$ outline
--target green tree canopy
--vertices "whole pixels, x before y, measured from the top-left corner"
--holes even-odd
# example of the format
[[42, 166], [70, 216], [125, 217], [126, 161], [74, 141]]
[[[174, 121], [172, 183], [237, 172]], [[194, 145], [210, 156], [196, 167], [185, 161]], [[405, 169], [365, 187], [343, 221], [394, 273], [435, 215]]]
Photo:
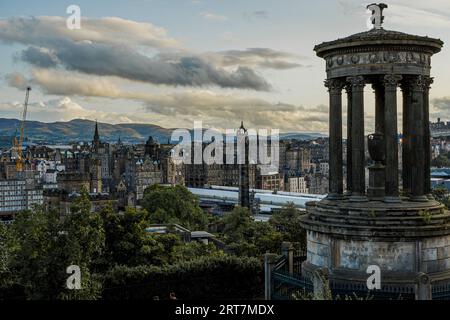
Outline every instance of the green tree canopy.
[[236, 207], [233, 211], [225, 216], [222, 221], [224, 226], [222, 237], [232, 251], [236, 254], [241, 256], [260, 257], [267, 252], [277, 252], [280, 250], [282, 241], [282, 234], [275, 229], [272, 225], [267, 223], [254, 221], [253, 217], [248, 209], [240, 207]]
[[443, 186], [438, 186], [432, 190], [432, 194], [436, 200], [445, 205], [447, 209], [450, 208], [450, 195], [447, 189]]
[[450, 161], [447, 154], [447, 156], [441, 155], [438, 156], [438, 157], [432, 160], [431, 164], [433, 167], [444, 168], [442, 167], [447, 167], [450, 165]]
[[[14, 249], [13, 262], [12, 260], [11, 267], [15, 274], [19, 284], [23, 286], [27, 296], [32, 299], [46, 299], [55, 298], [54, 291], [54, 282], [55, 276], [50, 269], [51, 265], [59, 261], [53, 261], [52, 256], [57, 245], [59, 220], [55, 211], [45, 212], [42, 207], [37, 207], [32, 211], [25, 211], [16, 215], [12, 231], [17, 245]], [[61, 272], [65, 272], [64, 268]], [[58, 285], [61, 287], [62, 283]]]
[[[17, 244], [14, 249], [13, 254], [12, 269], [17, 276], [17, 282], [23, 287], [28, 298], [33, 299], [93, 299], [98, 297], [101, 292], [100, 284], [90, 275], [94, 269], [98, 257], [102, 255], [104, 243], [104, 234], [100, 218], [90, 212], [91, 206], [87, 192], [83, 190], [81, 196], [75, 200], [70, 213], [62, 221], [57, 211], [53, 210], [45, 210], [40, 206], [35, 207], [34, 210], [17, 213], [12, 229]], [[80, 266], [82, 290], [67, 290], [66, 281], [70, 275], [66, 273], [67, 268], [72, 265]]]
[[105, 270], [115, 265], [125, 265], [131, 267], [142, 265], [147, 265], [162, 266], [171, 264], [181, 261], [185, 261], [202, 256], [213, 255], [217, 252], [216, 248], [211, 245], [205, 245], [197, 242], [189, 243], [183, 243], [179, 235], [173, 233], [165, 234], [150, 234], [146, 229], [150, 226], [149, 217], [149, 213], [145, 210], [137, 210], [133, 208], [127, 208], [123, 214], [118, 214], [114, 213], [111, 206], [102, 209], [101, 215], [106, 236], [104, 261], [105, 265]]
[[303, 213], [292, 203], [290, 203], [285, 206], [278, 212], [272, 215], [271, 219], [269, 221], [270, 224], [274, 226], [277, 230], [281, 232], [283, 236], [283, 241], [291, 242], [296, 243], [300, 243], [301, 249], [306, 249], [306, 233], [304, 229], [300, 226], [300, 220]]
[[[100, 214], [92, 212], [89, 196], [86, 190], [81, 191], [81, 196], [74, 200], [70, 213], [61, 217], [58, 210], [46, 210], [42, 206], [17, 214], [12, 226], [0, 226], [0, 299], [15, 297], [50, 300], [59, 299], [95, 299], [107, 297], [110, 287], [103, 288], [104, 275], [118, 268], [137, 270], [156, 270], [151, 279], [163, 278], [167, 280], [164, 284], [168, 292], [173, 291], [189, 297], [190, 289], [200, 294], [212, 286], [216, 288], [209, 293], [215, 295], [221, 290], [230, 290], [226, 297], [233, 297], [236, 291], [226, 272], [232, 271], [231, 279], [250, 261], [248, 257], [260, 257], [267, 251], [273, 252], [278, 251], [283, 237], [271, 224], [255, 222], [247, 209], [237, 208], [219, 222], [226, 227], [223, 236], [227, 243], [241, 258], [231, 257], [211, 244], [205, 244], [196, 242], [184, 243], [178, 234], [151, 234], [147, 229], [150, 223], [179, 223], [191, 229], [205, 227], [209, 217], [198, 207], [198, 200], [184, 188], [153, 187], [146, 192], [147, 210], [128, 209], [123, 213], [114, 212], [111, 205], [104, 208]], [[65, 286], [70, 275], [65, 271], [72, 265], [80, 266], [82, 290], [70, 290]], [[246, 288], [244, 282], [248, 274], [256, 275], [253, 270], [262, 271], [260, 259], [253, 259], [250, 271], [235, 281]], [[256, 285], [248, 286], [248, 294], [252, 294], [261, 289], [259, 275], [251, 281], [259, 281]], [[136, 286], [131, 289], [148, 287], [146, 278], [138, 276]], [[215, 273], [193, 289], [192, 283], [199, 284], [197, 277], [202, 280], [212, 267]], [[196, 277], [187, 281], [185, 287], [179, 280], [188, 277]]]
[[208, 216], [199, 206], [199, 201], [197, 197], [191, 193], [188, 189], [183, 186], [176, 186], [170, 187], [155, 185], [145, 189], [142, 205], [150, 214], [150, 219], [151, 223], [164, 224], [179, 224], [191, 230], [204, 230], [207, 226], [208, 220]]
[[164, 300], [168, 299], [170, 293], [174, 292], [179, 299], [187, 300], [210, 299], [260, 299], [263, 295], [264, 284], [263, 279], [263, 268], [260, 260], [255, 258], [239, 257], [223, 255], [211, 257], [198, 257], [188, 261], [184, 261], [171, 265], [161, 267], [151, 266], [140, 266], [136, 267], [116, 266], [104, 275], [105, 290], [103, 296], [107, 300], [140, 299], [152, 299], [156, 296]]
[[145, 210], [137, 210], [133, 208], [127, 208], [124, 214], [116, 214], [110, 205], [102, 210], [101, 215], [105, 232], [105, 262], [108, 266], [112, 264], [135, 265], [151, 263], [152, 257], [152, 242], [145, 229], [150, 225], [149, 220], [149, 213]]
[[13, 280], [13, 275], [10, 269], [11, 262], [14, 243], [14, 239], [11, 233], [10, 227], [0, 223], [0, 288], [8, 287], [12, 284]]

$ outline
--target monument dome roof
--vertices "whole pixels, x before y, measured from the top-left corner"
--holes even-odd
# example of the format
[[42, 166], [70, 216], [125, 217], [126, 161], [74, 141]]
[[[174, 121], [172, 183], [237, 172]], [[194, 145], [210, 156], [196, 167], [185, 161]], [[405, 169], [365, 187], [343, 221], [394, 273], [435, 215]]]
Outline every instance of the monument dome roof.
[[391, 30], [379, 29], [373, 29], [368, 31], [354, 34], [344, 38], [340, 38], [336, 40], [322, 43], [316, 46], [314, 49], [319, 57], [325, 56], [328, 52], [345, 48], [375, 46], [382, 46], [389, 45], [421, 47], [427, 51], [434, 54], [439, 52], [443, 45], [443, 40], [432, 38], [425, 36], [419, 36]]

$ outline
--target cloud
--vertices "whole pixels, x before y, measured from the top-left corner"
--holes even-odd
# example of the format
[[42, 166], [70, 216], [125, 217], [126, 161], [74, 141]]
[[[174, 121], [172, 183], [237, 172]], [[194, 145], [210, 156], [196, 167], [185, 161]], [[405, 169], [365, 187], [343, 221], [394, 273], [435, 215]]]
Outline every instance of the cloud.
[[231, 50], [214, 53], [210, 53], [206, 56], [217, 64], [226, 67], [241, 65], [265, 69], [276, 69], [280, 70], [298, 68], [304, 66], [297, 61], [307, 58], [292, 53], [270, 49], [271, 48], [249, 48], [245, 50]]
[[[15, 42], [30, 46], [21, 53], [20, 58], [25, 62], [34, 66], [52, 68], [56, 66], [90, 75], [113, 76], [158, 85], [203, 87], [216, 86], [226, 88], [246, 89], [262, 91], [268, 91], [272, 88], [263, 77], [246, 65], [236, 66], [233, 70], [221, 68], [199, 55], [186, 53], [186, 50], [178, 50], [176, 55], [158, 51], [172, 43], [165, 36], [165, 32], [149, 24], [140, 24], [135, 22], [114, 18], [96, 19], [88, 19], [83, 24], [81, 35], [75, 32], [66, 37], [67, 28], [60, 18], [50, 17], [41, 17], [29, 19], [13, 18], [6, 20], [0, 20], [0, 40], [10, 43]], [[145, 32], [154, 31], [150, 36], [135, 36], [132, 32]], [[147, 55], [142, 52], [150, 49], [157, 50], [157, 54]], [[129, 35], [131, 39], [124, 39]], [[146, 50], [141, 49], [147, 45]], [[123, 38], [123, 42], [117, 41]]]
[[[165, 94], [153, 94], [148, 92], [124, 90], [115, 82], [115, 78], [94, 77], [73, 73], [69, 76], [67, 71], [39, 69], [34, 69], [32, 73], [32, 78], [28, 80], [19, 74], [7, 75], [12, 79], [20, 79], [19, 84], [23, 82], [32, 84], [48, 94], [72, 96], [82, 96], [125, 99], [136, 101], [142, 105], [142, 114], [138, 115], [134, 113], [126, 114], [121, 116], [141, 123], [145, 118], [153, 122], [157, 119], [164, 119], [158, 124], [168, 127], [191, 127], [194, 120], [203, 120], [205, 124], [223, 129], [228, 128], [241, 119], [245, 120], [251, 127], [266, 128], [275, 128], [285, 131], [320, 131], [326, 132], [328, 127], [328, 108], [324, 106], [319, 106], [311, 108], [278, 102], [274, 103], [263, 99], [232, 94], [221, 94], [206, 90], [186, 90], [179, 92], [172, 92]], [[85, 117], [86, 111], [80, 110], [81, 117], [70, 113], [74, 118]], [[115, 119], [120, 115], [110, 115]], [[77, 109], [72, 109], [75, 113]]]
[[258, 10], [253, 12], [252, 11], [252, 15], [256, 18], [263, 19], [267, 19], [268, 17], [268, 12], [264, 10]]
[[55, 67], [58, 63], [57, 58], [48, 50], [44, 48], [30, 47], [21, 52], [20, 60], [33, 64], [37, 66], [46, 68]]
[[14, 87], [20, 90], [24, 90], [29, 86], [30, 80], [26, 79], [22, 74], [18, 73], [13, 73], [5, 75], [5, 79], [9, 86]]
[[[252, 128], [278, 129], [282, 131], [327, 132], [328, 124], [328, 114], [323, 106], [311, 108], [280, 103], [272, 103], [261, 99], [237, 97], [233, 95], [220, 95], [207, 91], [187, 91], [182, 93], [162, 95], [143, 94], [140, 98], [146, 100], [146, 108], [139, 111], [120, 113], [85, 108], [69, 97], [64, 97], [30, 104], [30, 119], [47, 122], [62, 121], [69, 121], [75, 119], [97, 119], [102, 122], [113, 123], [139, 123], [152, 122], [168, 128], [183, 127], [192, 128], [194, 120], [203, 122], [205, 126], [221, 129], [232, 129], [239, 125], [240, 119], [244, 119], [247, 127]], [[18, 115], [22, 107], [21, 102], [11, 102], [9, 103], [0, 103], [0, 110], [4, 114]]]
[[[61, 98], [38, 102], [29, 104], [29, 111], [28, 119], [46, 122], [65, 121], [69, 121], [75, 119], [97, 119], [102, 122], [115, 123], [129, 123], [138, 122], [142, 117], [133, 116], [132, 114], [125, 114], [113, 112], [108, 112], [96, 110], [91, 110], [83, 107], [68, 97], [63, 97]], [[23, 107], [22, 103], [14, 102], [8, 103], [0, 103], [0, 110], [4, 113], [19, 114]]]
[[228, 20], [228, 17], [209, 12], [201, 12], [200, 15], [203, 18], [207, 20], [214, 21], [222, 22]]
[[[4, 76], [7, 84], [21, 90], [30, 85], [46, 94], [61, 97], [36, 106], [34, 115], [45, 121], [70, 120], [76, 118], [97, 119], [112, 123], [127, 122], [151, 122], [168, 127], [191, 127], [194, 120], [203, 120], [205, 124], [219, 128], [232, 127], [242, 118], [250, 127], [277, 128], [286, 131], [327, 131], [328, 115], [321, 107], [310, 108], [250, 97], [248, 92], [221, 93], [210, 91], [217, 88], [246, 89], [270, 92], [271, 86], [257, 70], [264, 69], [284, 70], [302, 67], [303, 57], [292, 53], [265, 48], [199, 53], [182, 48], [179, 43], [168, 37], [166, 31], [151, 25], [113, 18], [83, 20], [80, 33], [67, 30], [64, 19], [54, 17], [14, 18], [0, 21], [0, 42], [21, 44], [26, 47], [15, 56], [32, 67], [24, 74], [14, 73]], [[79, 97], [92, 97], [129, 100], [131, 106], [122, 113], [107, 112], [84, 107], [74, 100]], [[164, 86], [159, 95], [141, 88], [147, 84]], [[10, 103], [6, 108], [13, 108]]]
[[31, 78], [28, 83], [39, 86], [42, 91], [48, 94], [54, 95], [69, 96], [75, 95], [82, 96], [113, 98], [120, 98], [122, 90], [109, 79], [104, 77], [91, 77], [86, 75], [62, 71], [41, 69], [33, 69], [31, 72]]
[[[426, 27], [437, 28], [442, 27], [446, 28], [450, 27], [450, 2], [443, 0], [414, 1], [406, 0], [391, 0], [388, 4], [388, 9], [385, 13], [386, 19], [386, 23], [408, 27], [414, 26], [417, 27]], [[361, 16], [368, 17], [368, 14], [364, 10], [369, 2], [358, 0], [338, 0], [338, 6], [344, 15]]]
[[227, 32], [223, 32], [220, 36], [222, 39], [228, 42], [237, 42], [238, 40], [237, 36], [236, 38], [235, 36], [232, 32], [228, 32], [227, 30]]
[[431, 99], [430, 102], [430, 119], [435, 119], [439, 118], [444, 119], [450, 119], [450, 96], [444, 96], [446, 97], [442, 97]]
[[54, 43], [55, 39], [66, 39], [73, 42], [88, 41], [97, 43], [130, 46], [140, 45], [158, 48], [176, 48], [181, 46], [177, 41], [167, 36], [166, 30], [149, 23], [142, 23], [115, 17], [97, 18], [82, 18], [82, 28], [76, 31], [70, 30], [66, 27], [66, 18], [53, 16], [44, 16], [28, 18], [16, 17], [0, 20], [0, 39], [5, 42], [14, 43], [20, 43], [26, 45], [43, 46]]
[[445, 111], [450, 110], [450, 97], [443, 97], [441, 98], [436, 98], [432, 100], [432, 105], [436, 110], [441, 111]]
[[147, 110], [153, 113], [161, 114], [167, 116], [181, 115], [189, 119], [202, 120], [218, 128], [222, 128], [241, 119], [245, 119], [246, 123], [251, 127], [266, 128], [274, 128], [286, 131], [312, 131], [310, 130], [326, 131], [328, 126], [328, 110], [321, 106], [314, 108], [304, 108], [306, 107], [282, 103], [272, 103], [263, 99], [243, 97], [238, 97], [234, 95], [224, 95], [218, 94], [208, 91], [201, 90], [199, 91], [188, 91], [180, 93], [156, 97], [150, 101], [146, 102]]
[[450, 97], [442, 97], [440, 98], [436, 98], [431, 100], [431, 103], [430, 118], [450, 118]]
[[[186, 86], [209, 86], [214, 85], [225, 88], [231, 88], [250, 89], [264, 91], [270, 90], [270, 85], [254, 71], [247, 67], [239, 66], [235, 71], [229, 71], [215, 67], [207, 61], [195, 56], [183, 56], [175, 61], [166, 61], [159, 56], [148, 57], [128, 48], [107, 46], [101, 44], [85, 43], [69, 43], [56, 49], [55, 54], [62, 65], [68, 69], [95, 75], [108, 76], [116, 76], [131, 80], [146, 82], [159, 85]], [[36, 63], [30, 60], [26, 61], [41, 67], [40, 59]]]
[[[148, 57], [125, 47], [115, 47], [101, 44], [87, 43], [61, 42], [53, 47], [52, 52], [61, 66], [67, 69], [92, 75], [109, 76], [115, 76], [135, 81], [145, 82], [158, 85], [187, 86], [197, 87], [214, 85], [225, 88], [251, 89], [261, 91], [269, 91], [272, 87], [264, 78], [248, 67], [239, 65], [235, 70], [230, 71], [216, 67], [206, 60], [195, 56], [181, 56], [175, 60], [169, 61], [163, 56]], [[43, 54], [30, 54], [28, 49], [21, 55], [26, 57], [26, 62], [41, 68], [45, 64], [49, 65], [50, 57]]]
[[250, 21], [254, 20], [267, 19], [269, 18], [269, 14], [268, 11], [264, 10], [254, 10], [256, 11], [248, 12], [244, 12], [244, 18]]
[[361, 3], [358, 0], [356, 4], [354, 0], [338, 0], [337, 3], [338, 7], [343, 14], [346, 15], [360, 15], [365, 13], [363, 9], [365, 9], [368, 3], [366, 4]]
[[428, 27], [437, 28], [441, 27], [448, 28], [450, 27], [450, 19], [447, 11], [447, 15], [443, 14], [443, 12], [435, 12], [427, 8], [421, 8], [413, 7], [409, 4], [405, 5], [399, 5], [393, 4], [388, 7], [393, 10], [390, 11], [389, 21], [397, 25], [410, 26], [413, 24], [417, 27]]

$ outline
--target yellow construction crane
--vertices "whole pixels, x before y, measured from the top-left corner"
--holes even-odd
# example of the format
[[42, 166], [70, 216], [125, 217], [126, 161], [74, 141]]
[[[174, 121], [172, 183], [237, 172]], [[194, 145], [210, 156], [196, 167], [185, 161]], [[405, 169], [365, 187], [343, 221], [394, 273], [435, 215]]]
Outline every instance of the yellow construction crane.
[[19, 139], [17, 139], [17, 135], [15, 135], [13, 143], [14, 149], [16, 152], [16, 170], [20, 173], [23, 169], [23, 148], [24, 134], [27, 111], [28, 106], [29, 94], [31, 90], [31, 87], [27, 87], [26, 91], [26, 95], [24, 105], [20, 130], [20, 134]]

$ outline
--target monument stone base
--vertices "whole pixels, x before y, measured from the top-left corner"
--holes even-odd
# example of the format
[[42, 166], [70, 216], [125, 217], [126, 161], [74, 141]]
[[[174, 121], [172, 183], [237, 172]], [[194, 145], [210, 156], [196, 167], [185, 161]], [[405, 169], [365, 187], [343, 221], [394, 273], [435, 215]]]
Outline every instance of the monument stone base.
[[387, 203], [380, 201], [371, 201], [364, 203], [357, 203], [346, 200], [336, 201], [326, 199], [307, 204], [307, 213], [302, 220], [302, 225], [307, 231], [307, 261], [303, 263], [302, 274], [308, 278], [317, 268], [328, 268], [330, 281], [352, 284], [365, 284], [368, 277], [367, 268], [374, 265], [380, 268], [383, 285], [415, 286], [419, 274], [426, 274], [433, 283], [450, 279], [450, 212], [445, 210], [443, 205], [435, 201], [421, 203], [409, 201], [405, 199], [398, 203]]

